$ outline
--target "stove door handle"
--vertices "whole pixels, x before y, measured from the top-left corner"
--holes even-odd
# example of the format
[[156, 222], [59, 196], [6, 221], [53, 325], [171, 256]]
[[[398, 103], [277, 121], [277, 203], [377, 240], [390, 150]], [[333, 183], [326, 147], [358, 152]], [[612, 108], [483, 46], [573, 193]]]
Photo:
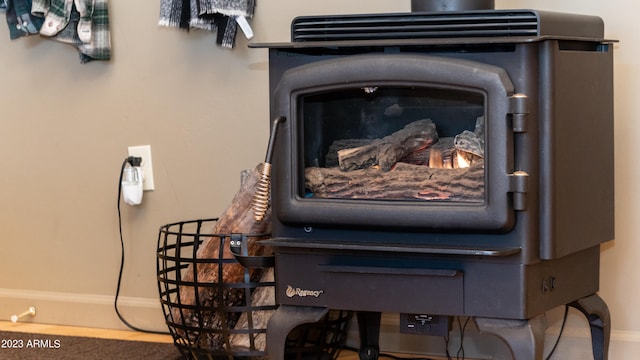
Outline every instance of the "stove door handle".
[[425, 276], [448, 277], [455, 277], [461, 275], [461, 271], [452, 269], [435, 269], [413, 268], [381, 267], [373, 266], [374, 267], [362, 266], [352, 266], [324, 265], [320, 265], [319, 270], [324, 272], [343, 273], [372, 274], [403, 275]]

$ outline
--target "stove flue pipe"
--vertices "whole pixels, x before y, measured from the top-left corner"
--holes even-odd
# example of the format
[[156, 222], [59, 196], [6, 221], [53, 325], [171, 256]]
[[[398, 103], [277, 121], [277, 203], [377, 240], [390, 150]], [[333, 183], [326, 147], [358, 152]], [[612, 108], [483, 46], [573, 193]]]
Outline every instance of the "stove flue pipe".
[[482, 10], [491, 10], [495, 9], [495, 0], [411, 0], [411, 8], [412, 12], [423, 12], [446, 11]]

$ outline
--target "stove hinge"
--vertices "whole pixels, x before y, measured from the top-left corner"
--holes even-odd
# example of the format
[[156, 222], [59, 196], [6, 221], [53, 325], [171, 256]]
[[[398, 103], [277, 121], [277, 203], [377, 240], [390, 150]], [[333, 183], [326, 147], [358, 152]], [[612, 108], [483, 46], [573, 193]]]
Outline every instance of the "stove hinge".
[[527, 195], [529, 184], [529, 174], [523, 171], [516, 171], [513, 173], [509, 174], [509, 192], [513, 193], [513, 206], [514, 210], [523, 211], [527, 209]]
[[527, 132], [528, 128], [527, 120], [529, 111], [528, 110], [528, 99], [526, 95], [519, 93], [509, 96], [509, 105], [510, 107], [509, 112], [512, 116], [512, 124], [513, 132], [518, 133], [522, 133]]
[[[528, 131], [528, 116], [529, 112], [528, 107], [528, 98], [525, 94], [517, 93], [509, 97], [509, 113], [511, 116], [511, 125], [514, 133], [524, 133]], [[509, 174], [509, 192], [513, 193], [513, 206], [514, 210], [523, 211], [527, 209], [527, 198], [526, 193], [528, 192], [529, 180], [529, 174], [523, 171], [516, 171], [513, 173]]]

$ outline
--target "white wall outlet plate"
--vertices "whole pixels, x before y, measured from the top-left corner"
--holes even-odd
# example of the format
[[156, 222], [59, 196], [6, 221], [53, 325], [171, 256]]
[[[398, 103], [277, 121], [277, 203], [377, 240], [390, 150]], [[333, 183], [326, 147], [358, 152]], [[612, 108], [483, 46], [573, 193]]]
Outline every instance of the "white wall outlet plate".
[[153, 174], [153, 170], [151, 152], [151, 145], [142, 145], [140, 146], [128, 146], [128, 155], [130, 156], [141, 157], [142, 159], [141, 167], [143, 172], [143, 191], [150, 191], [155, 189]]

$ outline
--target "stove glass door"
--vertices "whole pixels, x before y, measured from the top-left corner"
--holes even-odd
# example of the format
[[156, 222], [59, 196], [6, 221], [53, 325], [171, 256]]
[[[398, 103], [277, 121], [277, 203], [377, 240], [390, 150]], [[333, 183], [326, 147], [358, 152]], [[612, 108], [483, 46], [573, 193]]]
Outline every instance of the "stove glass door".
[[302, 96], [298, 100], [302, 119], [304, 163], [305, 181], [300, 183], [299, 195], [309, 198], [366, 199], [484, 203], [485, 105], [485, 94], [477, 91], [443, 88], [408, 86], [364, 86]]
[[304, 226], [350, 226], [391, 229], [488, 230], [505, 231], [513, 226], [515, 216], [511, 198], [513, 165], [513, 131], [510, 127], [510, 98], [514, 93], [513, 85], [504, 69], [484, 63], [420, 54], [374, 54], [349, 56], [313, 62], [289, 69], [282, 76], [274, 93], [273, 114], [287, 118], [276, 140], [272, 193], [273, 207], [279, 222]]

